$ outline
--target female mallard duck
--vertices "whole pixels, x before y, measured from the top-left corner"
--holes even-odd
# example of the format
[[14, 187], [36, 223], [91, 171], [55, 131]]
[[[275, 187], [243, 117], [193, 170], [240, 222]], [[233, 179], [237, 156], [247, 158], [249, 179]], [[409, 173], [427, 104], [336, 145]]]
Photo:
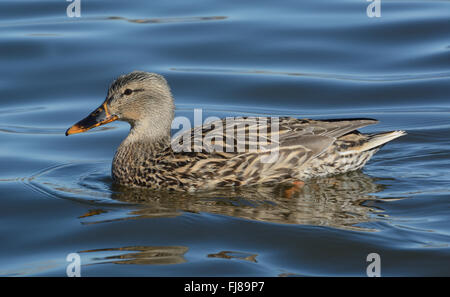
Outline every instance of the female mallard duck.
[[[66, 135], [83, 132], [95, 127], [117, 120], [127, 121], [131, 126], [130, 133], [117, 149], [112, 166], [112, 175], [114, 180], [121, 185], [144, 187], [156, 189], [192, 190], [201, 190], [219, 187], [252, 185], [287, 182], [294, 183], [311, 178], [343, 173], [360, 169], [382, 145], [405, 134], [404, 130], [376, 134], [361, 134], [356, 129], [378, 122], [372, 119], [313, 120], [286, 117], [278, 118], [229, 118], [212, 122], [188, 131], [171, 141], [171, 128], [174, 117], [174, 103], [168, 84], [161, 75], [136, 71], [119, 77], [109, 88], [106, 100], [91, 114], [68, 129]], [[179, 147], [181, 139], [184, 145]], [[223, 137], [223, 131], [228, 131]]]

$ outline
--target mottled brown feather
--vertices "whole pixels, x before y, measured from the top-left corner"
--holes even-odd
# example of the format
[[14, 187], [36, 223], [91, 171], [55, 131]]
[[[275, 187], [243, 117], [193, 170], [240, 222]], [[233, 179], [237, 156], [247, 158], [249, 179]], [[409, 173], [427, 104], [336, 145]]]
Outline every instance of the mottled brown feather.
[[[259, 149], [251, 151], [247, 145], [244, 152], [238, 152], [236, 141], [230, 142], [222, 141], [214, 144], [223, 146], [223, 151], [216, 152], [217, 147], [200, 146], [202, 142], [213, 129], [209, 127], [196, 127], [179, 135], [173, 142], [182, 143], [183, 136], [191, 140], [190, 150], [194, 150], [196, 144], [203, 149], [198, 152], [174, 152], [169, 142], [154, 144], [135, 144], [120, 148], [114, 160], [113, 171], [114, 178], [123, 185], [140, 186], [158, 189], [193, 190], [201, 190], [222, 187], [287, 182], [298, 180], [304, 180], [314, 177], [342, 173], [345, 167], [345, 172], [361, 168], [376, 151], [362, 152], [349, 157], [340, 157], [340, 152], [353, 150], [370, 140], [372, 136], [359, 133], [356, 129], [378, 122], [371, 119], [356, 119], [330, 120], [322, 121], [284, 117], [279, 119], [278, 157], [273, 163], [265, 163], [260, 160], [265, 156], [269, 156], [270, 152]], [[251, 135], [252, 130], [241, 127], [245, 133], [246, 144], [250, 140], [259, 139], [260, 134]], [[228, 124], [222, 119], [220, 124], [225, 128]], [[139, 156], [140, 161], [136, 163], [132, 160]], [[241, 121], [245, 122], [245, 118], [237, 118], [237, 122]], [[273, 136], [269, 128], [268, 139]], [[200, 131], [201, 138], [194, 136]], [[275, 119], [267, 118], [268, 123]]]

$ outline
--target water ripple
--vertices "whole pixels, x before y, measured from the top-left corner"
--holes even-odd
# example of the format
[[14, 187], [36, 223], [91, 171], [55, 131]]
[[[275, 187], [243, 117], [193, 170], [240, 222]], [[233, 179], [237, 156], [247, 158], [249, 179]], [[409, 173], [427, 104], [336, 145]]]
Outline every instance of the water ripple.
[[[203, 16], [181, 17], [153, 18], [144, 18], [134, 19], [120, 16], [116, 16], [100, 17], [92, 16], [94, 17], [84, 17], [79, 19], [75, 18], [70, 19], [70, 18], [61, 17], [43, 18], [24, 21], [16, 21], [10, 22], [8, 21], [0, 22], [0, 28], [3, 27], [30, 26], [48, 25], [52, 24], [53, 25], [73, 23], [82, 23], [96, 21], [114, 21], [118, 20], [138, 24], [157, 24], [180, 23], [205, 22], [206, 21], [221, 21], [229, 18], [226, 16]], [[55, 36], [54, 33], [44, 33], [45, 36]]]
[[328, 79], [344, 80], [368, 82], [395, 82], [400, 81], [423, 80], [450, 78], [450, 72], [449, 72], [414, 74], [401, 74], [395, 75], [391, 74], [375, 75], [359, 75], [345, 74], [323, 73], [311, 73], [289, 72], [280, 71], [260, 70], [256, 70], [213, 68], [185, 68], [171, 67], [169, 71], [202, 73], [208, 73], [215, 74], [213, 73], [240, 75], [276, 75], [289, 76], [313, 78]]
[[130, 19], [125, 17], [115, 16], [111, 16], [106, 18], [108, 20], [121, 20], [126, 21], [131, 23], [144, 24], [152, 24], [175, 23], [187, 23], [191, 22], [210, 21], [217, 21], [224, 20], [228, 18], [227, 16], [209, 16], [187, 17], [183, 17], [161, 18], [148, 18], [134, 19]]

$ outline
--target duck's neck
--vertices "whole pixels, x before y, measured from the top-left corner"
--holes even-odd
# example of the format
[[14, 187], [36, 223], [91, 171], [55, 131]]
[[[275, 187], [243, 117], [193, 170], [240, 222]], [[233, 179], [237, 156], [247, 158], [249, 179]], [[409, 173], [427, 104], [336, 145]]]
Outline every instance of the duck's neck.
[[126, 139], [121, 144], [117, 150], [112, 165], [113, 178], [122, 183], [126, 183], [126, 180], [135, 175], [140, 167], [151, 167], [156, 157], [170, 148], [170, 129], [160, 133], [152, 132], [152, 129], [147, 129], [148, 127], [144, 125], [132, 125], [130, 132]]
[[154, 155], [170, 146], [170, 126], [166, 128], [159, 127], [159, 129], [155, 129], [155, 123], [145, 122], [140, 122], [131, 125], [131, 129], [129, 134], [119, 147], [117, 153], [121, 152], [126, 154], [128, 159], [134, 159], [138, 160], [149, 157], [149, 155]]
[[153, 144], [170, 143], [170, 126], [154, 127], [158, 124], [154, 122], [145, 121], [140, 122], [131, 124], [131, 128], [129, 134], [126, 138], [121, 145], [122, 146], [132, 145], [136, 143], [147, 143], [148, 147]]

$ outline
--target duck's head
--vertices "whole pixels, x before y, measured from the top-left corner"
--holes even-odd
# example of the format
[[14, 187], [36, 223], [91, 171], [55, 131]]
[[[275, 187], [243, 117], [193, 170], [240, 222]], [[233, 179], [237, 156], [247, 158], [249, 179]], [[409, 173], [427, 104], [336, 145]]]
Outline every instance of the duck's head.
[[84, 132], [92, 128], [109, 123], [116, 120], [126, 121], [131, 124], [132, 131], [137, 132], [140, 137], [154, 137], [170, 135], [170, 129], [174, 114], [174, 105], [169, 86], [163, 76], [153, 73], [139, 71], [135, 71], [121, 76], [114, 81], [109, 88], [107, 96], [104, 102], [88, 116], [75, 124], [66, 131], [66, 135], [74, 134]]

